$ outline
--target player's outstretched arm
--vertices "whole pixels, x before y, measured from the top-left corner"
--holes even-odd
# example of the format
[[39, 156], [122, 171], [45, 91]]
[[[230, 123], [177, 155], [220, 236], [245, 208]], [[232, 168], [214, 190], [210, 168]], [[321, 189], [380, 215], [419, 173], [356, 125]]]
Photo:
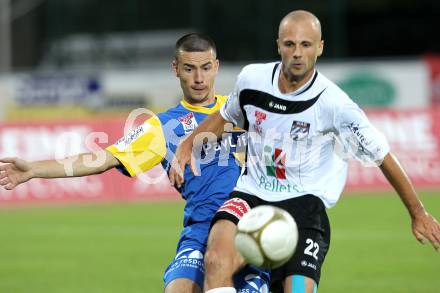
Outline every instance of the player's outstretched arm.
[[30, 162], [19, 158], [0, 158], [0, 186], [8, 190], [12, 190], [18, 185], [27, 181], [33, 178], [54, 178], [73, 177], [84, 176], [101, 173], [119, 165], [119, 161], [108, 151], [104, 150], [96, 153], [87, 153], [69, 157], [59, 160], [52, 160], [34, 161]]
[[380, 167], [385, 176], [397, 192], [405, 205], [411, 217], [413, 233], [419, 242], [424, 243], [428, 240], [432, 243], [433, 247], [438, 251], [440, 247], [440, 225], [436, 219], [426, 211], [415, 190], [410, 180], [396, 158], [392, 154], [388, 153]]
[[208, 116], [187, 138], [186, 138], [181, 142], [176, 151], [169, 174], [169, 178], [172, 185], [177, 185], [178, 188], [183, 184], [184, 180], [183, 175], [186, 165], [189, 164], [192, 172], [197, 175], [197, 171], [194, 158], [193, 159], [192, 152], [193, 147], [204, 142], [200, 141], [200, 142], [195, 138], [200, 137], [200, 134], [207, 133], [214, 134], [218, 139], [223, 134], [225, 125], [228, 123], [222, 116], [219, 111], [218, 111]]

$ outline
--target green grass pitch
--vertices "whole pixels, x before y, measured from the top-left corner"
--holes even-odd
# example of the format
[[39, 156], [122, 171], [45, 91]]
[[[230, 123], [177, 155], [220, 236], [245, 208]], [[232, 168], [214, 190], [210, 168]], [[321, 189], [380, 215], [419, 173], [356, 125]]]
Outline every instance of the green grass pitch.
[[[183, 202], [167, 203], [110, 204], [86, 206], [29, 207], [25, 208], [0, 209], [0, 293], [74, 292], [101, 293], [126, 292], [162, 292], [162, 273], [173, 256], [182, 221]], [[411, 234], [409, 218], [403, 206], [395, 195], [375, 194], [371, 196], [357, 196], [343, 197], [335, 208], [328, 210], [332, 227], [332, 241], [330, 251], [325, 262], [319, 292], [368, 292], [429, 293], [440, 292], [440, 255], [427, 245], [419, 245]], [[431, 213], [440, 218], [440, 192], [422, 192], [422, 199]]]

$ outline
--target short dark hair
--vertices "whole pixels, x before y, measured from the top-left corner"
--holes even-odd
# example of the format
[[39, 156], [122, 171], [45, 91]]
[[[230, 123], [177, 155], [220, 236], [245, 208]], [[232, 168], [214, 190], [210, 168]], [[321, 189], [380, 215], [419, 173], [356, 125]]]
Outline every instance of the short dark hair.
[[190, 33], [183, 36], [177, 40], [175, 47], [175, 58], [177, 59], [179, 51], [192, 52], [204, 52], [212, 49], [216, 57], [217, 53], [216, 46], [214, 42], [209, 36], [199, 33]]

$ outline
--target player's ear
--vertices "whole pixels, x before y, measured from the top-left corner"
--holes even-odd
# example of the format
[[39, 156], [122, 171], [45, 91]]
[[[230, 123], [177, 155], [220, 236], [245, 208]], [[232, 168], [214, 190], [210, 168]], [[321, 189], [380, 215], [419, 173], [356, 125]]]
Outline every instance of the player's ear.
[[281, 55], [280, 51], [279, 40], [279, 39], [276, 40], [277, 46], [277, 50], [279, 55]]
[[175, 58], [172, 62], [172, 68], [174, 73], [176, 77], [179, 77], [178, 68], [177, 60]]
[[318, 57], [322, 55], [324, 46], [324, 40], [321, 40], [318, 48], [318, 55], [317, 55]]
[[216, 59], [214, 64], [215, 68], [215, 72], [218, 73], [218, 71], [220, 64], [218, 59]]

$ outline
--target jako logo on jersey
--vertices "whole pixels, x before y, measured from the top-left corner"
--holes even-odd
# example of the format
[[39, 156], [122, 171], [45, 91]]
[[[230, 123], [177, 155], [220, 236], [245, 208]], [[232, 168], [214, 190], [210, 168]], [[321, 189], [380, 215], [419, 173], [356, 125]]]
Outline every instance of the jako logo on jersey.
[[184, 129], [185, 134], [187, 134], [193, 131], [198, 125], [194, 115], [192, 111], [184, 116], [178, 118], [179, 122], [181, 122], [182, 125]]
[[[276, 148], [275, 149], [274, 153], [270, 152], [270, 154], [265, 153], [266, 172], [268, 176], [276, 177], [278, 179], [286, 179], [286, 173], [285, 169], [286, 155], [283, 151], [282, 149]], [[270, 150], [271, 152], [271, 149], [269, 146]]]
[[284, 111], [286, 111], [287, 107], [286, 105], [282, 105], [274, 102], [272, 101], [269, 102], [269, 107], [272, 108]]
[[290, 135], [293, 140], [301, 140], [307, 137], [309, 132], [310, 124], [310, 123], [299, 121], [293, 121], [290, 132]]

